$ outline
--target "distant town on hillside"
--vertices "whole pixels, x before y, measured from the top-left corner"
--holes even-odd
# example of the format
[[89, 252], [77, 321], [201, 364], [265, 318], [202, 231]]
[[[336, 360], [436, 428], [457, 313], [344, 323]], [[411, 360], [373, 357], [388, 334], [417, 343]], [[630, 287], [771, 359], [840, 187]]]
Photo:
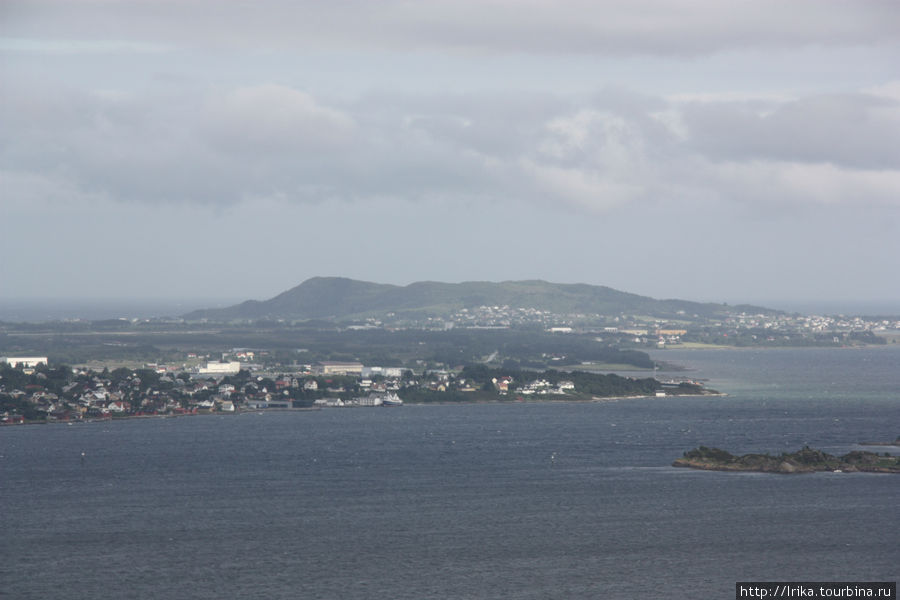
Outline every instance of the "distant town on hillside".
[[456, 284], [423, 283], [397, 287], [338, 278], [314, 278], [266, 302], [246, 302], [234, 307], [163, 318], [73, 319], [32, 323], [0, 323], [0, 418], [6, 423], [74, 419], [345, 406], [398, 406], [406, 402], [500, 401], [545, 399], [576, 400], [716, 393], [686, 374], [657, 380], [658, 366], [677, 372], [678, 365], [666, 364], [666, 349], [753, 347], [836, 347], [895, 344], [900, 337], [900, 317], [801, 315], [760, 307], [653, 299], [597, 286], [552, 284], [540, 281]]

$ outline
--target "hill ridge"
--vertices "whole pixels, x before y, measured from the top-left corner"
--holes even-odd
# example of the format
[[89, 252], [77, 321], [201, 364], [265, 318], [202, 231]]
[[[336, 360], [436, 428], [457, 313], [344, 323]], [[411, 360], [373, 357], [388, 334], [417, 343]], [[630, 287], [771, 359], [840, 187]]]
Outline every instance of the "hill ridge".
[[289, 320], [332, 319], [340, 320], [389, 312], [409, 312], [442, 315], [463, 309], [481, 306], [509, 306], [513, 308], [531, 308], [559, 314], [640, 314], [664, 318], [707, 317], [735, 312], [774, 313], [779, 311], [748, 305], [730, 306], [726, 304], [696, 302], [676, 299], [660, 300], [604, 286], [581, 283], [554, 283], [543, 280], [469, 281], [454, 283], [434, 281], [417, 281], [404, 286], [358, 280], [345, 277], [315, 276], [267, 300], [248, 300], [230, 307], [196, 310], [183, 316], [188, 320], [210, 320], [217, 321], [283, 319]]

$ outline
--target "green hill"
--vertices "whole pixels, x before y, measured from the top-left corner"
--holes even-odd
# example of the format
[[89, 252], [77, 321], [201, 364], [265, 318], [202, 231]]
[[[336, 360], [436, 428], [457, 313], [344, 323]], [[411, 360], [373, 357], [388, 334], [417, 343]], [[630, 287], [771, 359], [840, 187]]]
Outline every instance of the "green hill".
[[335, 277], [315, 277], [268, 300], [262, 301], [250, 300], [228, 308], [199, 310], [185, 315], [188, 320], [206, 319], [216, 321], [273, 319], [303, 320], [308, 319], [346, 319], [389, 312], [402, 313], [417, 312], [440, 316], [465, 308], [484, 306], [509, 306], [515, 308], [532, 308], [560, 314], [634, 314], [690, 320], [696, 317], [707, 318], [733, 312], [774, 313], [769, 309], [746, 305], [738, 306], [677, 300], [660, 300], [616, 290], [608, 287], [583, 284], [557, 284], [538, 280], [495, 282], [466, 282], [460, 283], [418, 282], [405, 286], [374, 283]]

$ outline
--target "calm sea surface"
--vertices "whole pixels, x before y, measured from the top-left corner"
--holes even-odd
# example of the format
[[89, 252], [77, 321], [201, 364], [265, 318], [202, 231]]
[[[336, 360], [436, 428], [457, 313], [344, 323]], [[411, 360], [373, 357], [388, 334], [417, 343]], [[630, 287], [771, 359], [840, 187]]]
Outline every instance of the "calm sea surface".
[[733, 598], [735, 580], [897, 581], [900, 570], [900, 476], [826, 473], [794, 476], [689, 471], [667, 466], [684, 451], [704, 443], [737, 452], [794, 450], [806, 444], [843, 454], [864, 440], [891, 440], [900, 435], [900, 347], [856, 350], [663, 351], [656, 357], [685, 365], [729, 397], [637, 400], [583, 404], [574, 403], [417, 406], [135, 420], [91, 424], [7, 427], [0, 429], [0, 596], [7, 598], [123, 598], [532, 599]]

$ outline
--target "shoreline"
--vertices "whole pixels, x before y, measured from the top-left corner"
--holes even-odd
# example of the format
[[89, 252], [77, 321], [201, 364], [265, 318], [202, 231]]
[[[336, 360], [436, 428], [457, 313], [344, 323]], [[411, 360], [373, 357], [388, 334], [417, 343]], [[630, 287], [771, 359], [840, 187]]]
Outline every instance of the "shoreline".
[[664, 352], [673, 350], [692, 351], [722, 350], [727, 351], [766, 350], [849, 350], [872, 349], [888, 349], [900, 347], [900, 344], [888, 342], [884, 344], [873, 344], [835, 345], [830, 346], [824, 345], [819, 346], [815, 345], [786, 345], [782, 346], [768, 345], [741, 346], [706, 344], [693, 343], [689, 346], [682, 344], [667, 346], [664, 348], [650, 348], [645, 351], [649, 354], [659, 352]]
[[28, 421], [16, 423], [0, 423], [0, 427], [14, 427], [26, 425], [68, 425], [98, 423], [105, 423], [143, 419], [167, 419], [191, 417], [216, 416], [235, 416], [246, 414], [272, 412], [307, 412], [323, 410], [321, 407], [303, 407], [299, 408], [277, 408], [238, 410], [231, 412], [218, 411], [214, 412], [209, 411], [190, 413], [126, 415], [111, 417], [94, 417], [82, 419], [58, 420]]
[[[275, 408], [236, 410], [231, 412], [212, 411], [188, 413], [128, 415], [109, 417], [63, 420], [27, 421], [16, 423], [0, 423], [0, 428], [28, 425], [69, 425], [95, 423], [105, 423], [141, 419], [162, 419], [209, 416], [235, 416], [255, 413], [259, 414], [279, 412], [310, 412], [326, 410], [322, 407], [313, 406], [296, 408]], [[646, 395], [579, 398], [564, 397], [533, 399], [521, 399], [517, 398], [486, 400], [444, 401], [422, 402], [404, 401], [404, 406], [452, 405], [497, 404], [543, 404], [566, 403], [594, 403], [617, 402], [621, 400], [653, 399], [668, 400], [684, 397], [688, 398], [707, 397], [725, 397], [730, 394], [722, 392], [701, 394], [679, 394], [662, 397]], [[381, 407], [355, 406], [345, 406], [341, 407], [327, 407], [335, 409], [376, 408]]]
[[726, 451], [716, 448], [701, 446], [686, 452], [672, 463], [672, 467], [687, 468], [699, 470], [737, 472], [754, 472], [780, 474], [796, 474], [818, 472], [842, 473], [847, 472], [863, 472], [900, 474], [900, 456], [880, 455], [872, 452], [855, 450], [841, 456], [836, 456], [805, 446], [801, 450], [776, 456], [756, 453], [733, 455]]

